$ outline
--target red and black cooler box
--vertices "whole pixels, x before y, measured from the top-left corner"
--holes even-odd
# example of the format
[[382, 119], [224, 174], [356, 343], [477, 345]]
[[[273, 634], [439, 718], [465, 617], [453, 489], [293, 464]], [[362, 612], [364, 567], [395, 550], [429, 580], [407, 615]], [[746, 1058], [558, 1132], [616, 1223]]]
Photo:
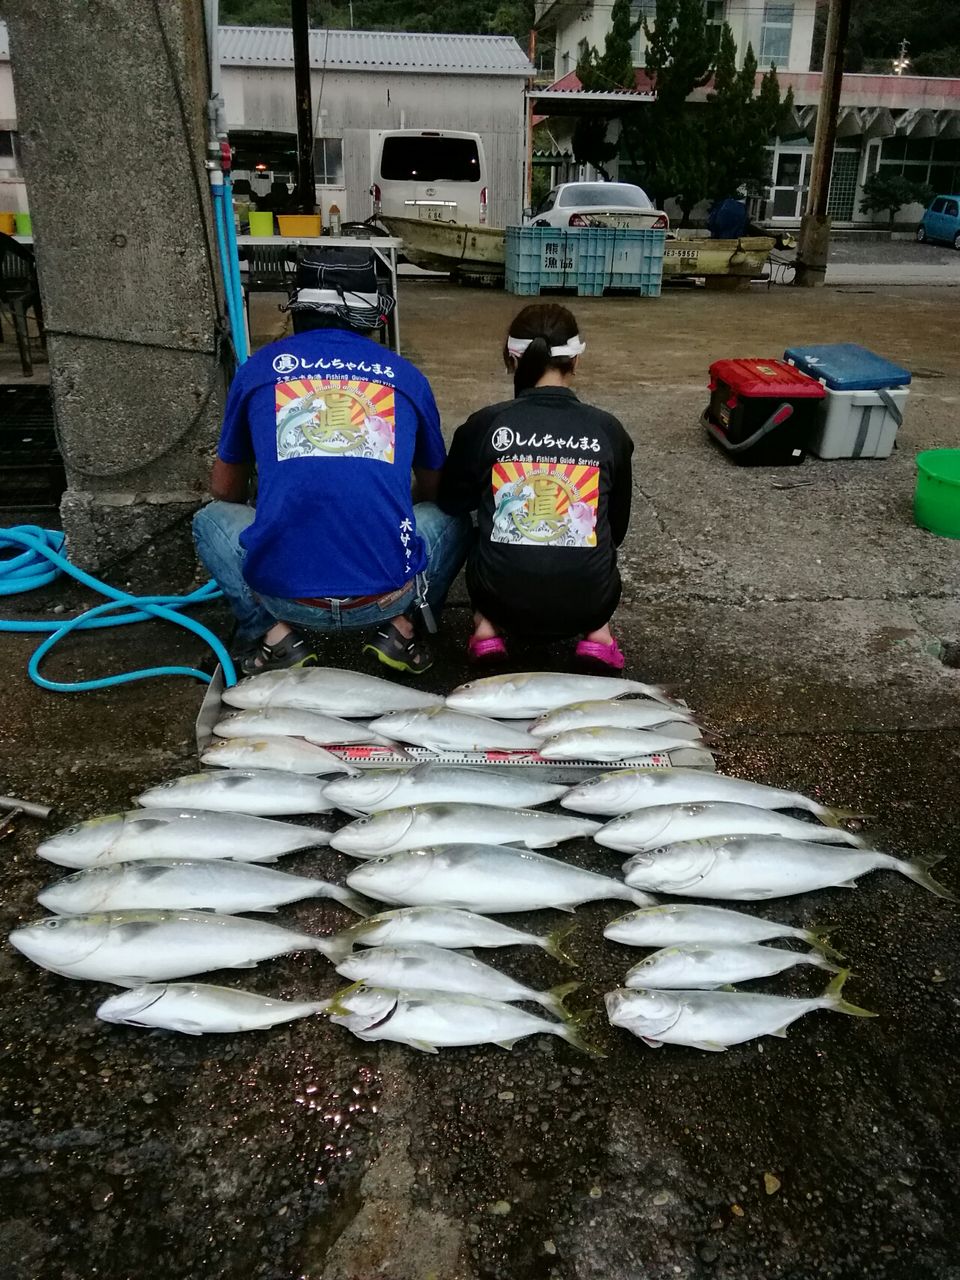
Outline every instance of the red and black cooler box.
[[700, 419], [706, 430], [737, 463], [749, 465], [789, 465], [802, 463], [817, 423], [817, 409], [825, 394], [822, 384], [781, 359], [749, 358], [716, 361], [710, 367], [710, 403]]

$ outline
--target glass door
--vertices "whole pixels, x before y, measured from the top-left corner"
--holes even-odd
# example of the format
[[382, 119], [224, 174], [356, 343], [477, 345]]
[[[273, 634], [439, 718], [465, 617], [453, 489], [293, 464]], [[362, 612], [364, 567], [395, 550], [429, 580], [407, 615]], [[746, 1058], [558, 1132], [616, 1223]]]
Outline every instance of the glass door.
[[771, 217], [775, 220], [780, 219], [793, 221], [799, 219], [805, 210], [810, 175], [811, 149], [781, 147], [776, 151], [771, 192]]

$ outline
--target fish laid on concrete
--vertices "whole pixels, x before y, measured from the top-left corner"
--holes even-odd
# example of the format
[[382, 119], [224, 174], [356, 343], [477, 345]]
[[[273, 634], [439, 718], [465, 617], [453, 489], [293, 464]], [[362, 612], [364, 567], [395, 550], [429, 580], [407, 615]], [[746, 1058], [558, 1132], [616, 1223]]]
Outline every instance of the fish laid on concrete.
[[593, 821], [546, 813], [538, 810], [512, 809], [476, 804], [434, 804], [395, 809], [360, 818], [340, 829], [331, 839], [331, 847], [355, 857], [367, 858], [439, 844], [477, 842], [500, 845], [514, 844], [534, 848], [550, 847], [561, 841], [592, 835], [601, 825]]
[[342, 717], [357, 718], [382, 715], [386, 712], [443, 704], [443, 698], [406, 685], [351, 670], [321, 667], [309, 667], [267, 672], [251, 677], [224, 691], [222, 700], [228, 705], [243, 709], [271, 706], [299, 708]]
[[[673, 706], [643, 698], [604, 699], [572, 703], [542, 715], [533, 722], [530, 731], [534, 736], [545, 738], [575, 729], [595, 727], [610, 727], [634, 729], [652, 729], [669, 725], [669, 731], [676, 736], [698, 739], [702, 734], [694, 723], [692, 712], [678, 704]], [[680, 733], [680, 725], [688, 725], [687, 732]]]
[[509, 772], [489, 767], [466, 767], [426, 762], [411, 769], [388, 769], [366, 770], [358, 777], [332, 780], [326, 787], [326, 797], [347, 812], [372, 813], [417, 805], [441, 803], [469, 803], [483, 806], [532, 808], [560, 798], [569, 789], [567, 785], [542, 782], [517, 769]]
[[87, 868], [45, 887], [38, 896], [39, 904], [54, 912], [69, 915], [128, 910], [156, 909], [177, 910], [210, 910], [223, 913], [272, 912], [279, 906], [309, 898], [333, 899], [362, 915], [369, 914], [353, 892], [319, 879], [293, 875], [252, 863], [224, 860], [165, 859]]
[[566, 964], [574, 963], [562, 946], [574, 926], [567, 924], [545, 935], [520, 930], [471, 912], [454, 909], [430, 907], [409, 907], [383, 912], [353, 925], [328, 940], [341, 957], [349, 953], [354, 946], [373, 947], [398, 947], [414, 944], [427, 944], [442, 948], [491, 948], [522, 945], [537, 946]]
[[607, 1016], [612, 1025], [626, 1028], [653, 1048], [669, 1042], [715, 1052], [763, 1035], [785, 1036], [789, 1026], [804, 1014], [820, 1009], [861, 1017], [877, 1016], [847, 1002], [840, 993], [847, 974], [844, 970], [833, 979], [822, 996], [806, 999], [730, 991], [675, 991], [619, 989], [605, 994]]
[[166, 1029], [192, 1035], [260, 1030], [325, 1011], [328, 1001], [313, 1002], [280, 1000], [233, 988], [197, 983], [165, 983], [143, 985], [115, 994], [103, 1002], [96, 1011], [97, 1017], [107, 1022], [138, 1027]]
[[371, 948], [349, 954], [337, 967], [337, 972], [350, 980], [386, 989], [429, 991], [477, 996], [511, 1003], [528, 1001], [537, 1003], [559, 1018], [568, 1017], [563, 1001], [581, 986], [578, 982], [567, 983], [546, 991], [538, 991], [515, 980], [472, 956], [426, 944], [404, 946]]
[[[582, 760], [601, 763], [633, 760], [646, 756], [691, 747], [691, 737], [673, 731], [692, 727], [668, 724], [659, 729], [635, 729], [611, 727], [591, 727], [569, 730], [540, 741], [539, 753], [544, 759], [559, 760]], [[693, 738], [700, 742], [700, 732], [694, 727]]]
[[726, 908], [687, 903], [667, 903], [630, 912], [608, 923], [602, 932], [610, 940], [635, 947], [656, 947], [705, 944], [730, 945], [764, 941], [782, 937], [793, 937], [839, 959], [839, 954], [827, 944], [822, 934], [816, 931], [779, 923]]
[[224, 738], [262, 738], [279, 736], [301, 738], [320, 746], [364, 744], [384, 744], [388, 741], [362, 723], [303, 709], [267, 706], [265, 707], [232, 712], [221, 718], [214, 727], [214, 734]]
[[485, 844], [449, 844], [397, 853], [368, 861], [353, 869], [346, 878], [350, 887], [371, 897], [399, 905], [452, 907], [488, 915], [552, 908], [567, 910], [586, 902], [610, 899], [632, 901], [639, 906], [651, 904], [649, 897], [616, 880], [528, 850]]
[[464, 714], [440, 706], [421, 710], [401, 711], [382, 715], [369, 723], [372, 729], [394, 740], [416, 745], [433, 751], [536, 751], [540, 741], [521, 728], [478, 715]]
[[201, 763], [231, 769], [263, 768], [313, 776], [340, 773], [354, 775], [359, 771], [323, 747], [302, 739], [277, 736], [259, 739], [245, 738], [223, 738], [213, 741], [200, 756]]
[[764, 946], [757, 943], [671, 946], [657, 951], [632, 967], [625, 976], [624, 983], [627, 988], [648, 989], [715, 989], [729, 984], [776, 975], [796, 965], [808, 964], [837, 973], [841, 970], [819, 954]]
[[550, 1021], [505, 1002], [462, 995], [448, 995], [432, 992], [388, 990], [357, 984], [337, 994], [330, 1003], [327, 1010], [333, 1022], [346, 1027], [364, 1041], [387, 1040], [407, 1045], [423, 1052], [436, 1053], [440, 1048], [469, 1046], [490, 1043], [509, 1049], [520, 1039], [533, 1034], [556, 1035], [585, 1052], [597, 1052], [584, 1042], [574, 1023]]
[[950, 892], [931, 877], [925, 865], [908, 862], [875, 850], [854, 850], [776, 837], [730, 836], [679, 843], [633, 855], [623, 866], [626, 883], [640, 889], [683, 896], [750, 901], [790, 896], [828, 887], [854, 887], [854, 880], [869, 871], [885, 869], [899, 872], [939, 896], [953, 898]]
[[562, 806], [582, 812], [618, 815], [648, 807], [719, 800], [772, 809], [800, 809], [809, 811], [831, 826], [845, 818], [860, 816], [843, 810], [831, 809], [802, 794], [703, 770], [684, 768], [638, 767], [605, 773], [572, 788], [561, 800]]
[[72, 826], [43, 841], [36, 850], [41, 857], [59, 865], [80, 868], [159, 858], [230, 859], [247, 862], [268, 862], [301, 849], [329, 845], [331, 832], [244, 814], [199, 809], [145, 808], [90, 819]]
[[336, 952], [329, 941], [258, 920], [201, 911], [138, 910], [71, 916], [53, 916], [13, 930], [10, 943], [38, 965], [64, 976], [133, 987], [147, 982], [184, 977], [225, 968], [251, 968], [263, 960], [297, 951], [314, 950], [330, 956]]
[[272, 769], [232, 769], [221, 771], [206, 771], [176, 778], [148, 789], [136, 798], [136, 803], [145, 807], [174, 807], [182, 805], [194, 809], [262, 816], [279, 816], [330, 812], [336, 806], [324, 796], [324, 784], [319, 778]]
[[512, 719], [516, 718], [539, 717], [550, 711], [577, 701], [589, 699], [613, 699], [629, 694], [640, 695], [672, 707], [676, 704], [660, 686], [619, 678], [556, 672], [531, 672], [484, 677], [459, 686], [446, 698], [446, 705], [459, 711]]
[[726, 801], [704, 801], [684, 804], [657, 805], [627, 813], [606, 824], [594, 837], [598, 844], [626, 853], [641, 852], [675, 842], [731, 835], [769, 835], [821, 843], [863, 847], [866, 841], [846, 829], [798, 819], [777, 810]]

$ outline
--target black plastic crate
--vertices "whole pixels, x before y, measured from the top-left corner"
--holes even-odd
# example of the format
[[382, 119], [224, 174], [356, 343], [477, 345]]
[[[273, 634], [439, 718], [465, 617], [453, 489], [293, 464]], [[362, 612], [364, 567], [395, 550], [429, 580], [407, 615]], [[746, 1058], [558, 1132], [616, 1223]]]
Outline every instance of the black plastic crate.
[[56, 439], [51, 391], [49, 386], [0, 385], [0, 509], [56, 509], [66, 485], [63, 463]]

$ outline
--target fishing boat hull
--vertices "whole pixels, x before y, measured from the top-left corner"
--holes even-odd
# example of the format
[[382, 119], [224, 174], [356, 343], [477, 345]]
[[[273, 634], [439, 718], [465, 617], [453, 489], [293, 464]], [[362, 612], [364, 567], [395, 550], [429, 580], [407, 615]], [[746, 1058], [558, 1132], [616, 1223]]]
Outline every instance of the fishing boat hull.
[[665, 244], [663, 274], [664, 278], [683, 276], [703, 277], [716, 276], [727, 276], [753, 278], [760, 276], [775, 244], [773, 237], [745, 237], [738, 239], [721, 239], [699, 238], [668, 240]]
[[432, 219], [414, 219], [386, 216], [381, 219], [393, 235], [402, 239], [404, 256], [415, 265], [428, 270], [447, 272], [468, 271], [487, 273], [503, 273], [505, 258], [505, 233], [503, 229], [441, 221]]

